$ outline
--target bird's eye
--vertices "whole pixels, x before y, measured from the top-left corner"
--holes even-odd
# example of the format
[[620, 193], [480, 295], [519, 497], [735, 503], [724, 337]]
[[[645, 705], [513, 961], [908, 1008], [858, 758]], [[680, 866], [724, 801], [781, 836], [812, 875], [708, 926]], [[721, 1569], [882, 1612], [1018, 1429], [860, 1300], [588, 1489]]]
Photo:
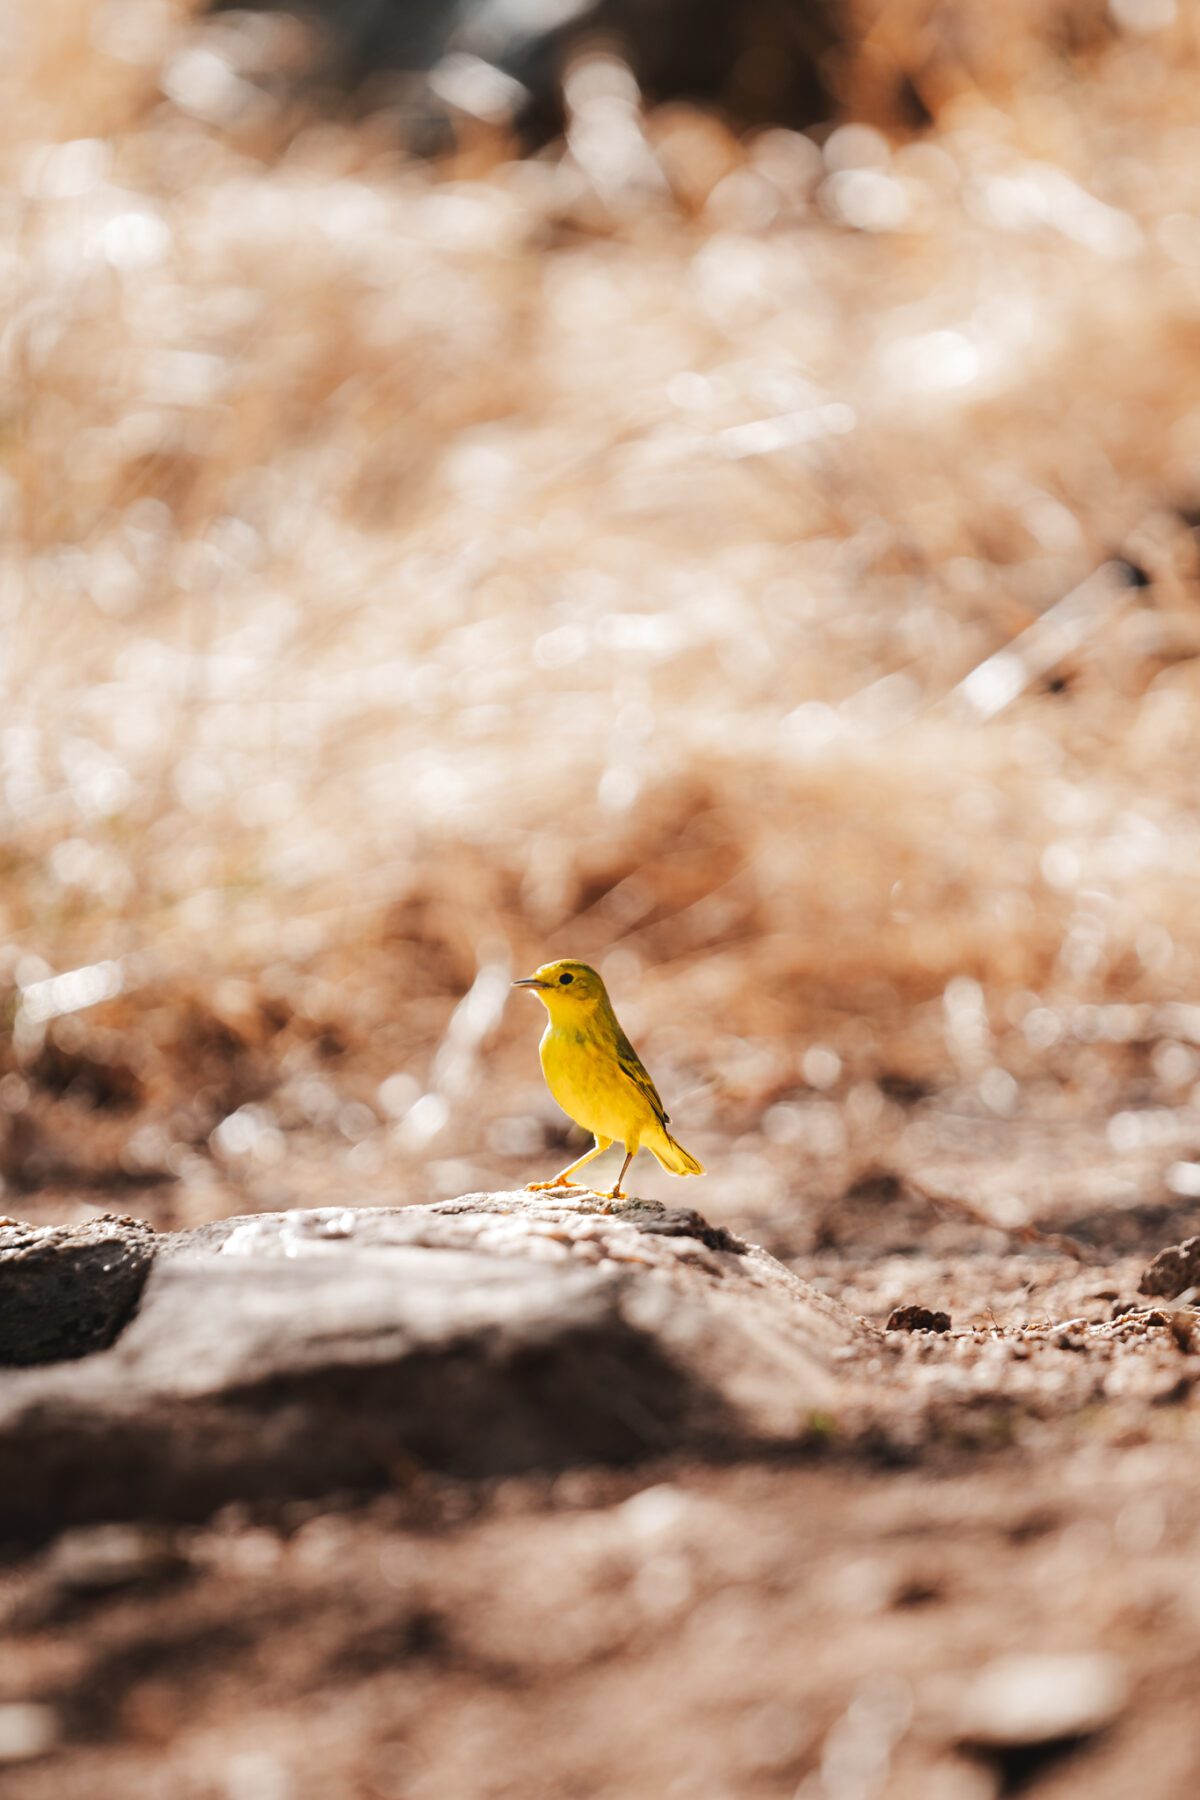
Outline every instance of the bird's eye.
[[569, 972], [565, 972], [560, 975], [559, 980], [560, 985], [570, 985], [574, 979], [573, 975]]

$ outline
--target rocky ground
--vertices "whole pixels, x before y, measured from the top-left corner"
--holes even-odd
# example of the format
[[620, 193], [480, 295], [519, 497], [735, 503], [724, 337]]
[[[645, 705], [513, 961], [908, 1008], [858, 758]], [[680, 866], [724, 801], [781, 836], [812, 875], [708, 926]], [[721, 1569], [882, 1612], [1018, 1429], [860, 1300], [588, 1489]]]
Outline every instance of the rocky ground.
[[[1200, 1776], [1193, 1704], [1200, 1649], [1194, 1506], [1200, 1373], [1191, 1253], [1148, 1264], [1162, 1234], [1130, 1229], [1119, 1252], [1060, 1239], [1005, 1246], [998, 1231], [882, 1187], [848, 1197], [824, 1234], [847, 1239], [781, 1263], [698, 1214], [640, 1201], [607, 1213], [583, 1196], [482, 1195], [398, 1211], [326, 1208], [153, 1235], [122, 1220], [2, 1232], [6, 1316], [17, 1306], [52, 1355], [54, 1320], [116, 1336], [111, 1348], [8, 1372], [0, 1390], [0, 1514], [7, 1539], [0, 1660], [0, 1792], [31, 1800], [120, 1795], [436, 1800], [512, 1796], [817, 1797], [1188, 1794]], [[906, 1207], [923, 1207], [931, 1251], [887, 1249]], [[123, 1298], [106, 1325], [93, 1304], [113, 1283]]]

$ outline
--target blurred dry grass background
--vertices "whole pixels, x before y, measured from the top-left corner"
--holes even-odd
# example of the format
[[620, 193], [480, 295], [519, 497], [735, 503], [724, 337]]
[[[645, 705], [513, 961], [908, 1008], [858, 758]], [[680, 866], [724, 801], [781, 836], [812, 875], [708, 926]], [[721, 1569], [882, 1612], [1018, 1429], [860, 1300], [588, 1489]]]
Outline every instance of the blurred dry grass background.
[[[47, 0], [6, 10], [0, 127], [3, 341], [0, 792], [1, 1164], [11, 1212], [59, 1218], [118, 1203], [168, 1224], [311, 1200], [418, 1198], [540, 1177], [558, 1164], [565, 1131], [537, 1076], [533, 1007], [507, 1000], [509, 976], [566, 951], [597, 960], [688, 1141], [713, 1170], [702, 1204], [758, 1230], [884, 1166], [926, 1172], [963, 1141], [1012, 1148], [1065, 1127], [1083, 1130], [1121, 1197], [1132, 1167], [1188, 1196], [1200, 1144], [1200, 813], [1197, 809], [1200, 459], [1200, 21], [1171, 0], [996, 8], [977, 0], [850, 8], [840, 125], [740, 133], [714, 109], [643, 105], [628, 68], [599, 46], [567, 70], [565, 140], [523, 158], [498, 130], [462, 120], [456, 150], [435, 167], [407, 160], [388, 105], [316, 112], [303, 96], [312, 29], [272, 13], [206, 16], [174, 0]], [[897, 116], [900, 83], [931, 122]], [[696, 1199], [651, 1171], [644, 1191]], [[1036, 1176], [1009, 1208], [1041, 1206]]]

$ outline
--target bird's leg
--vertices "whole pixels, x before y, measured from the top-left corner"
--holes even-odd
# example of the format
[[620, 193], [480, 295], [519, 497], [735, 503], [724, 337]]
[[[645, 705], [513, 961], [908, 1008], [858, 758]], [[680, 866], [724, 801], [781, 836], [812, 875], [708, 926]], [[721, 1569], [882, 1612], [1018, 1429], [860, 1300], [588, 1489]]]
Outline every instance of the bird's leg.
[[570, 1178], [580, 1169], [611, 1146], [612, 1139], [596, 1135], [593, 1148], [578, 1159], [550, 1181], [530, 1183], [526, 1184], [526, 1191], [550, 1191], [558, 1187], [581, 1185], [572, 1182]]
[[609, 1201], [615, 1201], [624, 1198], [622, 1192], [621, 1185], [626, 1173], [636, 1154], [636, 1149], [627, 1150], [625, 1160], [613, 1189], [602, 1197]]

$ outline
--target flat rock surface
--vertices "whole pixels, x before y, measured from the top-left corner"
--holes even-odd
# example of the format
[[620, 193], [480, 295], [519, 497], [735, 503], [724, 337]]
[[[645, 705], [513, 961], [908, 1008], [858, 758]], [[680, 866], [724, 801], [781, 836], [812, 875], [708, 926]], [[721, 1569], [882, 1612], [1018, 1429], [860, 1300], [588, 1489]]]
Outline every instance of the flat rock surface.
[[0, 1532], [36, 1535], [53, 1485], [60, 1518], [203, 1517], [224, 1502], [387, 1486], [404, 1468], [431, 1468], [478, 1476], [586, 1462], [620, 1463], [689, 1446], [702, 1452], [796, 1443], [850, 1391], [850, 1368], [877, 1344], [878, 1333], [775, 1261], [691, 1212], [636, 1202], [606, 1213], [590, 1195], [484, 1194], [400, 1210], [323, 1209], [255, 1216], [146, 1240], [153, 1262], [136, 1314], [111, 1349], [83, 1361], [10, 1375], [0, 1386]]

